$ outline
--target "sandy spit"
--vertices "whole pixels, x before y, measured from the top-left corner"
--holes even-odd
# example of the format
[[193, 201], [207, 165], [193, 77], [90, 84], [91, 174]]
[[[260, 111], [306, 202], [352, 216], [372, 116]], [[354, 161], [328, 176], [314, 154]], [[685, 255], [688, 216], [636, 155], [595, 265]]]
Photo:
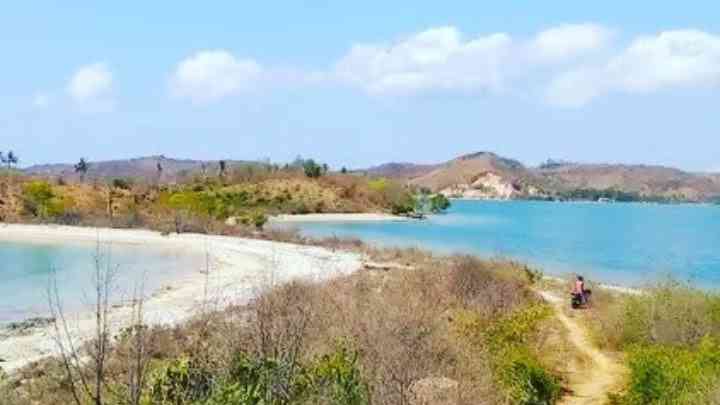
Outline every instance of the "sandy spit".
[[[200, 234], [162, 235], [156, 232], [141, 230], [126, 230], [45, 225], [26, 225], [0, 224], [0, 241], [42, 243], [106, 243], [143, 246], [148, 245], [177, 249], [208, 256], [209, 272], [186, 272], [160, 292], [156, 292], [144, 303], [145, 321], [152, 324], [177, 324], [189, 318], [211, 305], [215, 309], [232, 304], [244, 304], [265, 288], [294, 279], [320, 281], [347, 274], [361, 268], [361, 258], [355, 254], [344, 252], [334, 252], [320, 247], [302, 246], [277, 242]], [[8, 337], [0, 341], [0, 368], [7, 372], [11, 372], [31, 362], [56, 354], [53, 329], [49, 327], [36, 330], [28, 335]], [[78, 341], [89, 339], [93, 332], [94, 322], [91, 312], [71, 314], [67, 317], [72, 328], [72, 332]], [[111, 323], [114, 333], [130, 323], [131, 317], [131, 308], [120, 307], [112, 310]]]
[[270, 221], [274, 223], [318, 222], [364, 222], [387, 221], [411, 221], [411, 218], [381, 213], [362, 213], [348, 214], [324, 213], [322, 214], [283, 215], [271, 217]]

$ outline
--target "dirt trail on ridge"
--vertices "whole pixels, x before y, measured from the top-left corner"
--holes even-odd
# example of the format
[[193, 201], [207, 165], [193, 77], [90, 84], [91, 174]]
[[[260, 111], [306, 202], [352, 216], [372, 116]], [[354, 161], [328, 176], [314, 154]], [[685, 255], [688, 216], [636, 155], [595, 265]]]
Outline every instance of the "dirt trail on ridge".
[[621, 386], [626, 370], [622, 365], [598, 349], [589, 339], [585, 328], [576, 320], [572, 319], [565, 314], [563, 307], [567, 301], [547, 291], [540, 291], [539, 294], [555, 308], [556, 317], [568, 331], [568, 340], [587, 361], [580, 371], [572, 373], [568, 376], [568, 388], [570, 392], [560, 400], [559, 405], [594, 405], [607, 403], [607, 395]]

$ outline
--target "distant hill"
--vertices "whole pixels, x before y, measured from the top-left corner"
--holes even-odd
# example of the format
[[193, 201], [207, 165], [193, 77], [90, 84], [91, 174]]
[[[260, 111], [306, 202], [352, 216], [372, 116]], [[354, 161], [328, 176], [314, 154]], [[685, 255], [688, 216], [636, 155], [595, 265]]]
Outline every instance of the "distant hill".
[[[202, 172], [203, 168], [208, 173], [217, 173], [219, 169], [219, 161], [206, 161], [186, 159], [179, 159], [169, 158], [161, 155], [129, 159], [89, 162], [89, 169], [87, 173], [87, 178], [134, 178], [153, 179], [158, 177], [158, 163], [162, 168], [162, 177], [164, 181], [171, 181], [185, 175]], [[28, 174], [40, 175], [54, 177], [60, 177], [71, 181], [79, 178], [79, 174], [75, 172], [74, 164], [47, 164], [45, 165], [37, 165], [26, 168], [22, 171]], [[239, 165], [260, 164], [256, 162], [227, 160], [226, 164], [228, 169]]]
[[720, 195], [720, 176], [708, 174], [690, 173], [679, 169], [661, 166], [612, 164], [575, 164], [554, 168], [537, 170], [536, 173], [543, 177], [550, 185], [552, 189], [560, 190], [581, 189], [616, 189], [626, 192], [637, 193], [643, 196], [651, 196], [694, 201], [704, 201]]
[[527, 167], [518, 161], [500, 156], [491, 152], [479, 152], [461, 156], [445, 163], [434, 165], [415, 165], [411, 163], [391, 163], [367, 170], [371, 174], [399, 178], [403, 178], [410, 184], [422, 187], [451, 196], [471, 198], [533, 198], [578, 199], [606, 197], [610, 199], [649, 200], [708, 201], [720, 198], [720, 174], [691, 173], [679, 169], [660, 166], [615, 164], [585, 164], [551, 160], [538, 167]]
[[426, 164], [404, 163], [388, 163], [372, 167], [363, 171], [369, 174], [368, 175], [380, 177], [410, 179], [421, 176], [441, 166], [438, 164]]
[[[461, 156], [444, 163], [435, 164], [389, 163], [358, 171], [366, 173], [370, 176], [395, 178], [413, 185], [451, 196], [471, 198], [534, 199], [609, 199], [675, 201], [720, 201], [720, 173], [694, 173], [664, 166], [613, 164], [588, 164], [550, 160], [537, 167], [527, 167], [519, 161], [500, 156], [491, 152], [479, 152]], [[186, 175], [200, 174], [203, 170], [210, 175], [218, 174], [220, 162], [169, 158], [161, 155], [129, 159], [91, 162], [86, 178], [131, 178], [158, 179], [158, 162], [162, 167], [162, 181], [174, 181]], [[27, 167], [24, 173], [61, 178], [75, 182], [80, 176], [75, 172], [73, 164], [50, 164]], [[227, 168], [262, 164], [257, 162], [226, 160]]]

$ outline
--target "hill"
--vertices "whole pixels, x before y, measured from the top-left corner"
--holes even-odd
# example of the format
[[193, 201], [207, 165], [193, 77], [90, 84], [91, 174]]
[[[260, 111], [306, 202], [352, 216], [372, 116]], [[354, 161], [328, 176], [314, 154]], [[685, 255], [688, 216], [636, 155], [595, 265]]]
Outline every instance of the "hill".
[[[186, 159], [175, 159], [160, 155], [129, 159], [89, 162], [89, 168], [87, 174], [87, 178], [132, 178], [155, 179], [162, 175], [162, 181], [172, 181], [184, 176], [205, 171], [209, 174], [216, 174], [219, 169], [219, 161], [209, 161]], [[27, 174], [51, 177], [61, 177], [66, 180], [76, 180], [81, 176], [75, 172], [74, 164], [48, 164], [44, 165], [37, 165], [26, 168], [22, 170]], [[256, 165], [260, 163], [245, 161], [233, 161], [229, 160], [225, 162], [229, 168], [244, 165]], [[162, 173], [158, 169], [158, 164], [162, 167]]]
[[410, 180], [410, 184], [425, 188], [451, 196], [460, 196], [470, 198], [513, 198], [533, 196], [540, 194], [539, 179], [522, 164], [518, 161], [502, 157], [490, 152], [480, 152], [464, 155], [450, 161], [423, 175]]
[[480, 152], [464, 155], [439, 165], [388, 164], [367, 170], [370, 175], [383, 175], [389, 177], [402, 178], [410, 184], [450, 196], [468, 198], [594, 200], [606, 198], [613, 200], [684, 201], [696, 202], [715, 201], [720, 197], [720, 174], [694, 173], [663, 166], [616, 164], [587, 164], [557, 161], [551, 161], [538, 167], [528, 167], [516, 160], [505, 158], [491, 152]]
[[713, 174], [704, 174], [687, 172], [679, 169], [661, 166], [613, 164], [573, 164], [560, 167], [536, 170], [536, 173], [546, 180], [554, 190], [563, 191], [569, 191], [575, 189], [591, 189], [596, 190], [615, 189], [628, 193], [633, 193], [650, 198], [663, 198], [673, 200], [702, 201], [710, 200], [720, 195], [720, 176]]
[[440, 167], [442, 165], [436, 164], [418, 164], [405, 162], [399, 163], [392, 162], [394, 163], [387, 163], [364, 170], [368, 175], [376, 177], [384, 177], [393, 178], [410, 179], [424, 175], [431, 171]]

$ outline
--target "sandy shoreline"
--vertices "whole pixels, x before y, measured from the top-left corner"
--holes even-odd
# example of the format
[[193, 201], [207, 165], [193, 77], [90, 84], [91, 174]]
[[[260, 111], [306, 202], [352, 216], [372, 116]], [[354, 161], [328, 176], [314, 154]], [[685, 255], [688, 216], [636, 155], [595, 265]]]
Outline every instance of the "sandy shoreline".
[[[190, 318], [203, 306], [212, 305], [215, 309], [227, 305], [245, 303], [263, 289], [275, 284], [299, 278], [319, 281], [346, 274], [361, 268], [361, 258], [356, 254], [332, 251], [323, 248], [268, 241], [210, 235], [188, 234], [162, 236], [156, 232], [141, 230], [102, 229], [61, 226], [0, 224], [0, 241], [32, 243], [104, 243], [142, 245], [178, 249], [209, 256], [210, 273], [187, 272], [169, 285], [169, 289], [153, 294], [144, 305], [146, 322], [154, 324], [174, 324]], [[56, 353], [52, 328], [39, 328], [28, 335], [10, 337], [0, 340], [0, 369], [11, 372], [31, 362]], [[87, 339], [93, 331], [94, 321], [88, 312], [68, 315], [77, 339]], [[131, 308], [121, 307], [113, 310], [111, 322], [114, 330], [118, 331], [131, 321]]]
[[326, 213], [322, 214], [283, 215], [274, 216], [270, 218], [270, 222], [275, 223], [291, 223], [314, 222], [372, 222], [383, 221], [400, 222], [414, 220], [407, 217], [381, 213], [363, 213], [345, 214]]

